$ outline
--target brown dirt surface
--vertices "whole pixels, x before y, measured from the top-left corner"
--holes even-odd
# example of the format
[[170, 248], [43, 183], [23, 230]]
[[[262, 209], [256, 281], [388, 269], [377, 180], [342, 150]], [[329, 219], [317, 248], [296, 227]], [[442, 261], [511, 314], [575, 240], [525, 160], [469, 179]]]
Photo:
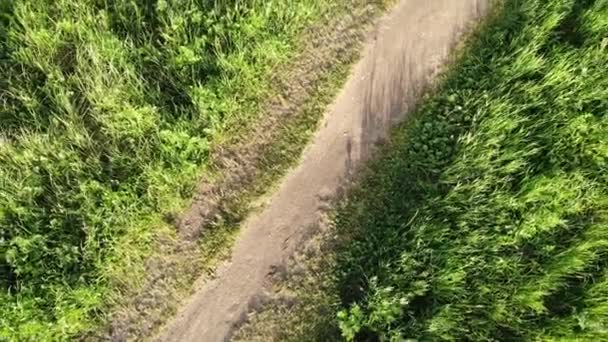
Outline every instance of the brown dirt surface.
[[[201, 281], [201, 286], [157, 338], [162, 341], [221, 341], [230, 340], [237, 327], [245, 321], [249, 313], [258, 309], [266, 303], [273, 280], [277, 275], [285, 272], [287, 262], [301, 244], [318, 230], [320, 220], [329, 203], [341, 196], [348, 181], [365, 160], [373, 154], [375, 145], [385, 139], [391, 126], [404, 119], [419, 95], [439, 73], [452, 48], [459, 40], [466, 27], [485, 12], [488, 3], [484, 0], [402, 0], [384, 17], [379, 21], [367, 39], [361, 59], [354, 68], [346, 84], [325, 115], [321, 127], [304, 153], [299, 165], [283, 178], [278, 188], [267, 200], [264, 210], [253, 214], [246, 219], [236, 240], [231, 258], [219, 267], [215, 279]], [[195, 214], [196, 220], [206, 216], [204, 212]]]

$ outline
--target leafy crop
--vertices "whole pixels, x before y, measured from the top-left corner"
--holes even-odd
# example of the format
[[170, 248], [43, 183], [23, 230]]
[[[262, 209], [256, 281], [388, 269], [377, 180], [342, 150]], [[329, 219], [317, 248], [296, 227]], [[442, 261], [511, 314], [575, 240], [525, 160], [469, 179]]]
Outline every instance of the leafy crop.
[[601, 0], [505, 0], [499, 12], [475, 38], [435, 94], [425, 100], [409, 122], [397, 130], [383, 157], [371, 166], [370, 175], [337, 214], [336, 222], [340, 233], [347, 238], [338, 253], [338, 274], [344, 308], [338, 315], [343, 336], [350, 340], [467, 340], [478, 341], [505, 340], [606, 340], [608, 336], [608, 77], [608, 2]]

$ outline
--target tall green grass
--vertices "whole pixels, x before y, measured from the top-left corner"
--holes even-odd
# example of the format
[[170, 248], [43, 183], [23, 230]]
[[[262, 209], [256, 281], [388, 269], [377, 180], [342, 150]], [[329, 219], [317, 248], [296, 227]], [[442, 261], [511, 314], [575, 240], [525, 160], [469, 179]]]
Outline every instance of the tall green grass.
[[0, 210], [0, 340], [60, 340], [91, 328], [102, 318], [115, 288], [129, 282], [120, 278], [131, 267], [141, 267], [155, 230], [162, 226], [165, 215], [179, 209], [192, 193], [196, 181], [209, 163], [209, 149], [224, 136], [237, 132], [257, 117], [262, 100], [268, 94], [273, 68], [295, 54], [295, 37], [319, 17], [330, 12], [333, 4], [311, 0], [277, 1], [247, 0], [81, 0], [0, 1]]
[[371, 166], [370, 174], [336, 215], [337, 231], [347, 238], [338, 253], [338, 275], [343, 308], [338, 315], [342, 335], [348, 340], [371, 341], [433, 340], [510, 341], [552, 340], [599, 341], [608, 339], [608, 1], [602, 0], [507, 0], [500, 3], [499, 13], [478, 33], [436, 93], [425, 100], [409, 122], [397, 129], [383, 156]]

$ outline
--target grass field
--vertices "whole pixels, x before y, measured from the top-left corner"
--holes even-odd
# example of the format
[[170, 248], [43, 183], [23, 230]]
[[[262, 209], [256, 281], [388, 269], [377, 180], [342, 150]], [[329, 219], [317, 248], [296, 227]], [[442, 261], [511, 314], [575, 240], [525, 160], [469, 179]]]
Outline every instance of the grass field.
[[362, 341], [445, 340], [464, 341], [530, 341], [534, 340], [597, 341], [608, 340], [608, 0], [504, 0], [495, 15], [475, 37], [434, 94], [424, 100], [409, 122], [396, 130], [382, 157], [371, 165], [368, 175], [336, 215], [336, 227], [346, 242], [338, 249], [336, 272], [340, 300], [337, 324], [344, 339]]
[[274, 68], [290, 60], [297, 53], [296, 38], [306, 29], [345, 3], [308, 0], [280, 1], [245, 0], [207, 1], [75, 0], [44, 1], [0, 1], [0, 205], [0, 340], [64, 340], [97, 327], [106, 317], [120, 287], [129, 286], [149, 254], [156, 230], [172, 230], [168, 221], [188, 203], [198, 179], [209, 170], [211, 148], [245, 132], [249, 124], [259, 119], [260, 107], [270, 92]]

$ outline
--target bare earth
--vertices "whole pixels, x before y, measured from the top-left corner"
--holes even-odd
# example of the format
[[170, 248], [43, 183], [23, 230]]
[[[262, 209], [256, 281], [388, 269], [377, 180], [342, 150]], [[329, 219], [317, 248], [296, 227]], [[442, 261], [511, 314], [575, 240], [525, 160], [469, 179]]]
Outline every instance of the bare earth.
[[230, 339], [236, 327], [258, 306], [269, 286], [271, 275], [284, 266], [296, 248], [315, 228], [328, 202], [343, 192], [343, 184], [374, 151], [374, 145], [385, 138], [390, 127], [404, 118], [419, 94], [438, 73], [453, 47], [467, 26], [486, 11], [487, 0], [402, 0], [392, 11], [380, 20], [368, 39], [360, 60], [354, 68], [344, 88], [326, 113], [321, 127], [305, 152], [299, 165], [282, 180], [276, 192], [269, 197], [264, 210], [254, 214], [245, 221], [240, 235], [235, 243], [231, 259], [219, 267], [214, 279], [204, 282], [157, 338], [161, 341], [225, 341]]

